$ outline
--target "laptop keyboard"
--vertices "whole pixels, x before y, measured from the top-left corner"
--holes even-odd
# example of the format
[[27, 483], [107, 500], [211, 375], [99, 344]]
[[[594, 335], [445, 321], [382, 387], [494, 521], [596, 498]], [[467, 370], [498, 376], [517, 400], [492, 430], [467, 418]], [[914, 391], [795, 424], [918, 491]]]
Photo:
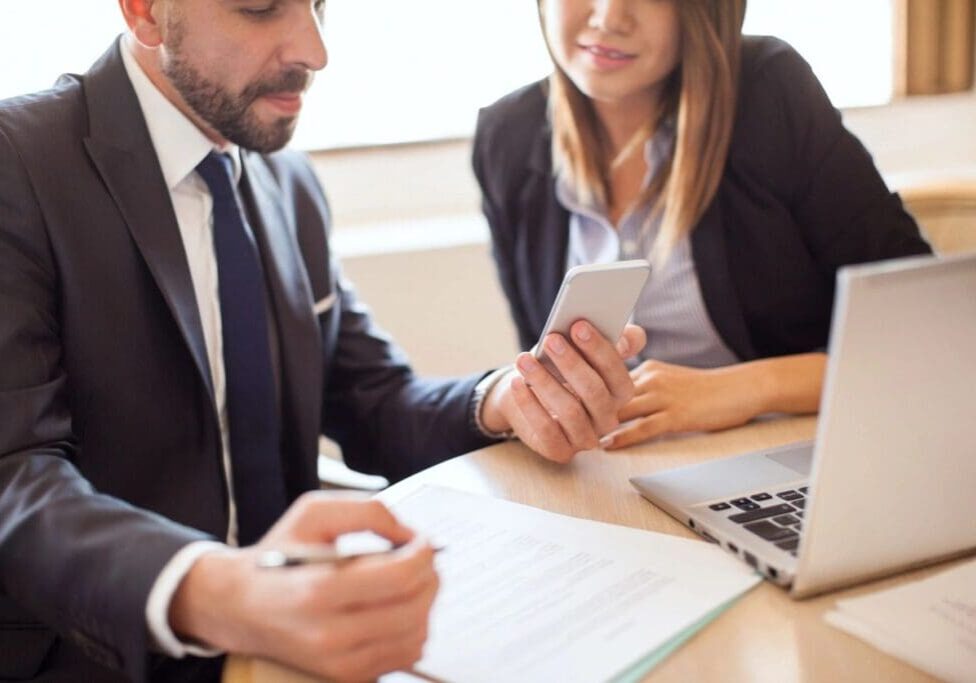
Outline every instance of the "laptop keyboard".
[[788, 489], [777, 492], [761, 492], [745, 497], [715, 503], [708, 506], [713, 511], [725, 513], [728, 520], [742, 526], [759, 537], [796, 556], [802, 530], [808, 487], [804, 486], [793, 489]]

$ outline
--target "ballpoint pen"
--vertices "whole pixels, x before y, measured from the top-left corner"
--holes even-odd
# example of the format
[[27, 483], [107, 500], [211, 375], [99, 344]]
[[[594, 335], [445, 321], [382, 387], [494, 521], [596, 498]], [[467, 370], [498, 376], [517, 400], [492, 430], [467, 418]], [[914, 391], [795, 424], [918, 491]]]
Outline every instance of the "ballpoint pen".
[[[401, 547], [406, 544], [399, 544], [383, 548], [373, 548], [356, 551], [341, 551], [333, 545], [316, 545], [300, 546], [286, 550], [280, 549], [266, 550], [259, 555], [256, 561], [256, 566], [265, 569], [269, 569], [317, 564], [338, 564], [362, 557], [387, 554]], [[444, 546], [433, 546], [434, 553], [444, 550]]]

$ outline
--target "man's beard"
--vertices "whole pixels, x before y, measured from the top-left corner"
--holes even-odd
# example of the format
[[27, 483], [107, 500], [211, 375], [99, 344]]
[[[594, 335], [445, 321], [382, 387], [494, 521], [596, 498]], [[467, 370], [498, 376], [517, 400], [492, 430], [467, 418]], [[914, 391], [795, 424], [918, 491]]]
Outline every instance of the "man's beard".
[[303, 69], [293, 68], [274, 77], [260, 80], [248, 84], [240, 94], [232, 94], [218, 84], [209, 80], [190, 64], [181, 50], [182, 42], [181, 30], [177, 30], [172, 34], [175, 39], [170, 44], [169, 59], [164, 60], [162, 70], [182, 97], [197, 115], [224, 138], [246, 149], [267, 153], [279, 150], [287, 144], [294, 133], [297, 117], [281, 117], [269, 123], [262, 123], [251, 109], [251, 105], [260, 97], [267, 94], [298, 93], [306, 90], [311, 80], [311, 74]]

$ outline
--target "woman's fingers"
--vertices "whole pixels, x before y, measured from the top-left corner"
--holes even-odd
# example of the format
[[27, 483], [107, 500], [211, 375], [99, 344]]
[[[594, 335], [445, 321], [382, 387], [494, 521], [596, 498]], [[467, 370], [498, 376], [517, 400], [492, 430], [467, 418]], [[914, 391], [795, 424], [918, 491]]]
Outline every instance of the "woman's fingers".
[[667, 414], [658, 412], [629, 422], [612, 434], [604, 438], [603, 447], [607, 450], [612, 450], [622, 448], [666, 434], [670, 432]]

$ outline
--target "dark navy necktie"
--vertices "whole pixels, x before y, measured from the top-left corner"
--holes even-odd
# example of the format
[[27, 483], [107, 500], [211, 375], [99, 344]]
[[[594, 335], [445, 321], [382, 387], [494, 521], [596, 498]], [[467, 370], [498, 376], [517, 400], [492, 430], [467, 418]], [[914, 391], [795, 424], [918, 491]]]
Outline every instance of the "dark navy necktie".
[[279, 418], [277, 410], [266, 306], [264, 277], [257, 250], [245, 226], [245, 219], [234, 187], [232, 163], [228, 155], [212, 152], [195, 168], [208, 186], [213, 199], [213, 225], [215, 253], [218, 271], [230, 454], [234, 497], [238, 522], [238, 540], [241, 546], [255, 543], [284, 511], [287, 504], [279, 445]]

